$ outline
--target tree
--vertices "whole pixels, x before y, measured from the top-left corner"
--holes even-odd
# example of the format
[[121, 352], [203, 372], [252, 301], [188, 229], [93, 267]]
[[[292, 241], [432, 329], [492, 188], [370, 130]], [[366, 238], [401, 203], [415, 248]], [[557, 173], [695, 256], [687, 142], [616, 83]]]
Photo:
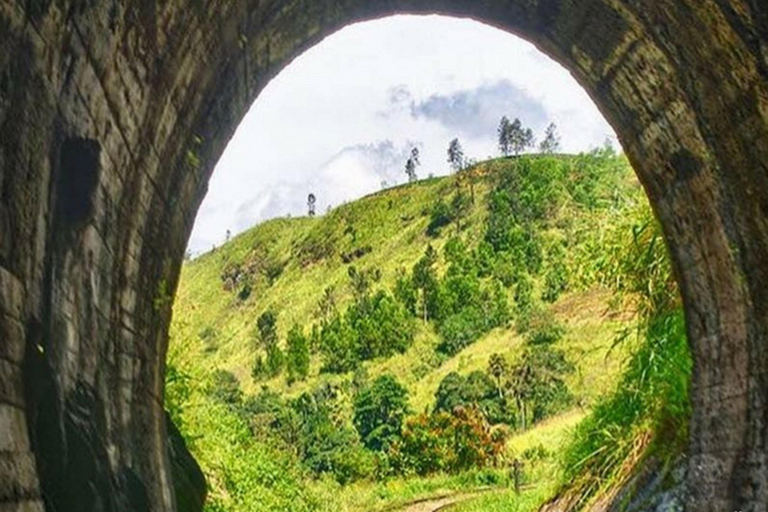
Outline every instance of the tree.
[[414, 182], [418, 180], [416, 173], [416, 167], [420, 165], [419, 156], [419, 149], [415, 147], [411, 150], [411, 154], [406, 163], [405, 171], [408, 177], [408, 182]]
[[388, 357], [397, 352], [404, 353], [413, 341], [413, 332], [410, 319], [405, 308], [388, 293], [380, 289], [376, 294], [363, 296], [348, 308], [345, 317], [348, 323], [355, 332], [355, 349], [357, 357], [361, 360], [367, 360], [379, 357]]
[[353, 422], [365, 446], [372, 450], [383, 451], [396, 439], [400, 437], [403, 421], [408, 411], [408, 402], [407, 391], [392, 375], [383, 375], [361, 390], [354, 400], [354, 415]]
[[277, 330], [276, 326], [277, 318], [276, 314], [272, 310], [267, 310], [257, 319], [258, 337], [260, 342], [266, 353], [266, 361], [262, 367], [265, 373], [270, 376], [276, 376], [281, 370], [284, 363], [284, 355], [278, 345]]
[[417, 290], [421, 291], [421, 300], [423, 311], [423, 318], [425, 323], [427, 322], [431, 303], [433, 306], [439, 289], [439, 283], [435, 267], [438, 258], [438, 254], [431, 245], [428, 245], [424, 255], [414, 266], [413, 271], [413, 284]]
[[534, 423], [566, 407], [572, 398], [564, 379], [565, 375], [574, 372], [574, 367], [566, 358], [563, 352], [546, 345], [527, 345], [522, 357], [510, 368], [510, 391], [517, 403], [523, 430], [527, 429], [527, 419], [531, 414]]
[[430, 220], [426, 232], [431, 237], [435, 237], [439, 235], [442, 228], [450, 224], [453, 220], [451, 208], [441, 197], [433, 206], [430, 213]]
[[489, 359], [489, 373], [495, 380], [499, 398], [503, 398], [503, 388], [502, 381], [508, 372], [509, 368], [506, 360], [503, 355], [494, 352]]
[[470, 198], [459, 188], [452, 199], [450, 207], [451, 215], [456, 223], [457, 233], [461, 228], [461, 221], [469, 212], [471, 205]]
[[553, 154], [560, 150], [560, 137], [557, 133], [557, 126], [551, 122], [545, 131], [545, 135], [539, 146], [540, 152], [546, 154]]
[[466, 379], [458, 373], [454, 371], [451, 372], [441, 381], [435, 394], [435, 404], [434, 411], [440, 411], [450, 412], [456, 407], [466, 405]]
[[292, 383], [296, 380], [305, 380], [308, 374], [310, 358], [309, 355], [309, 345], [308, 340], [298, 324], [294, 324], [287, 336], [286, 366], [288, 383]]
[[354, 265], [348, 266], [348, 275], [350, 279], [350, 284], [356, 301], [359, 301], [368, 295], [373, 283], [381, 280], [381, 270], [377, 267], [365, 269], [358, 271]]
[[534, 143], [533, 133], [531, 129], [523, 127], [521, 122], [517, 117], [509, 127], [508, 135], [509, 145], [510, 148], [515, 155], [518, 155], [526, 149], [532, 147]]
[[237, 408], [242, 404], [243, 396], [239, 382], [235, 375], [227, 371], [218, 369], [213, 372], [208, 394], [215, 400], [225, 404], [233, 408]]
[[417, 315], [417, 308], [418, 294], [411, 277], [407, 273], [404, 268], [398, 268], [398, 274], [394, 292], [395, 297], [399, 300], [410, 314], [413, 315]]
[[268, 376], [273, 377], [280, 373], [285, 363], [285, 356], [279, 346], [276, 343], [267, 347], [267, 353], [265, 367], [266, 372]]
[[500, 123], [497, 131], [499, 148], [501, 152], [504, 156], [509, 156], [511, 151], [510, 138], [510, 128], [511, 124], [507, 116], [503, 116], [500, 121]]
[[312, 193], [311, 192], [308, 196], [308, 202], [307, 200], [308, 208], [308, 214], [310, 217], [314, 217], [316, 212], [316, 196]]
[[459, 171], [463, 169], [465, 163], [463, 150], [459, 141], [458, 138], [454, 138], [450, 143], [447, 151], [448, 155], [448, 161], [454, 171]]
[[320, 349], [323, 355], [324, 361], [323, 371], [334, 373], [342, 373], [353, 370], [359, 363], [357, 352], [357, 334], [344, 317], [335, 313], [331, 318], [323, 323], [320, 332]]

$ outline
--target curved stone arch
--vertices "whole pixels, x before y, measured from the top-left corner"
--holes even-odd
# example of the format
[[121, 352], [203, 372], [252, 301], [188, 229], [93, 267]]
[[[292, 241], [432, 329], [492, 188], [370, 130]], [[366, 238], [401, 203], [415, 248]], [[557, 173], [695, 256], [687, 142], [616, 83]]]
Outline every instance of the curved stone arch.
[[689, 468], [689, 511], [763, 510], [768, 497], [766, 450], [768, 342], [768, 177], [768, 10], [755, 0], [363, 0], [192, 0], [186, 2], [117, 1], [100, 6], [73, 2], [9, 0], [0, 11], [0, 117], [0, 331], [5, 342], [0, 348], [0, 430], [12, 433], [0, 442], [0, 501], [37, 508], [45, 501], [59, 509], [173, 510], [161, 398], [170, 307], [186, 242], [210, 173], [238, 123], [266, 83], [301, 52], [347, 24], [400, 13], [441, 14], [475, 19], [524, 37], [569, 69], [592, 97], [617, 132], [664, 227], [682, 292], [695, 363]]

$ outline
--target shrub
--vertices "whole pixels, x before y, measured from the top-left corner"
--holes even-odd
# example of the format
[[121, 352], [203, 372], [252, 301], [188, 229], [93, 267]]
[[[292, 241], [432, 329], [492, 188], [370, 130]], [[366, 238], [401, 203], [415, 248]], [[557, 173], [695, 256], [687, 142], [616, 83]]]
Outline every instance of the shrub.
[[305, 380], [308, 374], [310, 360], [309, 347], [309, 342], [304, 334], [298, 324], [294, 324], [287, 336], [286, 365], [288, 383], [292, 383], [296, 380]]
[[329, 219], [325, 219], [325, 222], [319, 223], [317, 227], [307, 234], [297, 247], [297, 254], [299, 261], [302, 266], [306, 266], [332, 257], [336, 252], [337, 248], [338, 234], [335, 229], [336, 226], [331, 223]]
[[208, 391], [208, 393], [214, 400], [235, 408], [241, 405], [243, 397], [239, 382], [235, 375], [230, 372], [218, 369], [213, 372]]
[[481, 411], [474, 407], [456, 407], [450, 412], [423, 413], [406, 421], [401, 440], [394, 442], [389, 452], [390, 464], [394, 471], [399, 473], [425, 475], [437, 472], [455, 473], [473, 468], [483, 468], [495, 464], [504, 447], [504, 430], [492, 430]]
[[242, 283], [239, 287], [237, 294], [238, 299], [241, 301], [245, 301], [251, 296], [252, 292], [252, 286], [249, 279], [244, 279]]
[[555, 317], [549, 310], [536, 308], [531, 311], [527, 320], [528, 328], [525, 339], [529, 345], [550, 345], [555, 343], [561, 339], [565, 333], [564, 327], [558, 323]]
[[434, 237], [438, 236], [442, 228], [450, 224], [453, 220], [453, 213], [451, 207], [441, 199], [433, 206], [430, 212], [430, 220], [426, 231], [429, 236]]
[[284, 270], [285, 264], [277, 259], [270, 259], [265, 261], [262, 267], [261, 271], [264, 276], [267, 280], [270, 286], [277, 280]]

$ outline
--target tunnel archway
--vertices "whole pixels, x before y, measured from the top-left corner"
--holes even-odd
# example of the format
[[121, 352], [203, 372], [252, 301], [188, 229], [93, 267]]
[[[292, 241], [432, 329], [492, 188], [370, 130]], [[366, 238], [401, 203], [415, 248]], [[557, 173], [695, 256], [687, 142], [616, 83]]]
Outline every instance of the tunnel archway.
[[0, 439], [0, 499], [19, 509], [42, 509], [41, 490], [50, 505], [72, 499], [53, 482], [66, 481], [69, 492], [82, 491], [82, 510], [173, 510], [162, 408], [162, 382], [171, 301], [189, 232], [215, 162], [250, 104], [273, 76], [303, 50], [347, 24], [399, 13], [438, 14], [472, 18], [527, 38], [573, 73], [614, 127], [663, 225], [681, 287], [695, 363], [688, 477], [691, 487], [688, 510], [762, 510], [768, 500], [768, 465], [766, 449], [768, 300], [768, 170], [768, 11], [754, 0], [638, 2], [627, 0], [473, 2], [468, 0], [242, 1], [232, 2], [114, 2], [100, 6], [70, 2], [11, 2], [0, 9], [0, 123], [0, 333], [0, 428], [11, 434]]

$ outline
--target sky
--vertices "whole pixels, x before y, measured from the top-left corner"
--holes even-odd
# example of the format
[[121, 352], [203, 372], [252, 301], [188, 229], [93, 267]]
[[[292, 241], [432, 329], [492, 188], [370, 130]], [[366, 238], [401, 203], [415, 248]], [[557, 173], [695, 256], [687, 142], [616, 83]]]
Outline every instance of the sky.
[[265, 87], [241, 123], [216, 166], [189, 241], [188, 250], [195, 255], [223, 242], [229, 230], [233, 236], [268, 218], [307, 215], [307, 194], [315, 193], [318, 213], [371, 193], [407, 181], [404, 166], [412, 147], [419, 148], [421, 165], [416, 170], [420, 177], [448, 175], [447, 146], [454, 137], [459, 139], [467, 157], [480, 161], [498, 155], [496, 132], [500, 117], [519, 118], [540, 139], [549, 122], [556, 123], [563, 152], [582, 152], [601, 145], [608, 139], [618, 147], [615, 134], [586, 93], [565, 69], [519, 37], [474, 21], [436, 16], [397, 16], [344, 27], [298, 57]]

